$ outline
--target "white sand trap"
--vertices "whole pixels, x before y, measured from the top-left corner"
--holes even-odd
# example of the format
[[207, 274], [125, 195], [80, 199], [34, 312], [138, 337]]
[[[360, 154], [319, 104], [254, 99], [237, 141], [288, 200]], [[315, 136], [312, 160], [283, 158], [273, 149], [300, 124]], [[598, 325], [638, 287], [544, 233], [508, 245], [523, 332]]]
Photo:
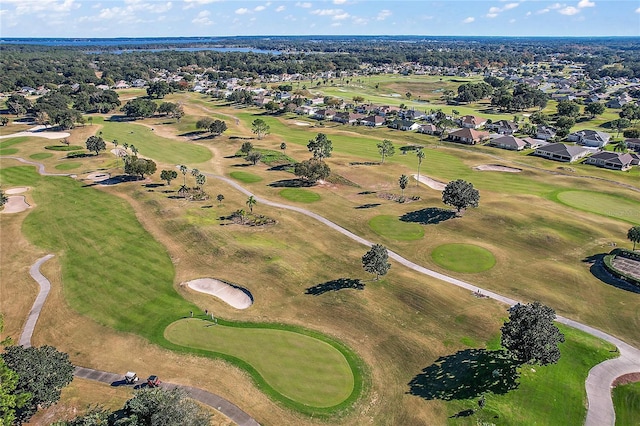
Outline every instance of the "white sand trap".
[[203, 278], [190, 281], [186, 283], [188, 287], [196, 291], [212, 295], [220, 299], [236, 309], [245, 309], [251, 306], [253, 302], [250, 296], [240, 289], [218, 280], [210, 278]]
[[98, 182], [103, 181], [110, 178], [110, 173], [98, 172], [96, 173], [88, 174], [87, 179], [93, 180], [94, 182]]
[[4, 206], [2, 213], [17, 213], [25, 211], [31, 207], [25, 200], [24, 196], [15, 195], [13, 196], [9, 196], [7, 201]]
[[481, 165], [474, 167], [475, 170], [484, 171], [494, 171], [501, 172], [514, 173], [518, 173], [522, 171], [521, 169], [506, 166], [498, 165]]
[[25, 192], [29, 190], [29, 187], [15, 187], [17, 188], [12, 188], [5, 191], [6, 194], [11, 195], [20, 194]]
[[119, 157], [122, 157], [126, 156], [127, 152], [127, 151], [122, 148], [117, 148], [109, 150], [111, 153]]
[[[442, 191], [445, 189], [446, 185], [445, 183], [438, 181], [428, 177], [429, 176], [420, 175], [420, 183], [422, 183], [426, 185], [435, 190]], [[417, 174], [414, 174], [412, 178], [417, 179]]]
[[0, 136], [0, 139], [9, 138], [19, 137], [23, 136], [32, 137], [40, 137], [48, 139], [60, 139], [65, 138], [70, 136], [70, 133], [66, 132], [62, 132], [46, 131], [48, 127], [41, 125], [39, 125], [32, 128], [27, 131], [20, 132], [8, 135]]
[[293, 123], [296, 125], [299, 126], [310, 126], [310, 123], [303, 122], [297, 121]]

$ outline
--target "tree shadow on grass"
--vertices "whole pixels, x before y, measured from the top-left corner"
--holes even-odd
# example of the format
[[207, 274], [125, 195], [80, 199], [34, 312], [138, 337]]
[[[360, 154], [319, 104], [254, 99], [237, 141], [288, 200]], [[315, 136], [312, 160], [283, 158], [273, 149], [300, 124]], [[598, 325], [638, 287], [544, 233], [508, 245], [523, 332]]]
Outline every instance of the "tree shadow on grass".
[[369, 204], [364, 204], [359, 206], [353, 207], [356, 209], [367, 209], [376, 207], [382, 205], [379, 203], [367, 203]]
[[300, 179], [284, 179], [282, 180], [276, 181], [269, 184], [268, 186], [272, 187], [281, 188], [291, 188], [310, 187], [314, 185], [311, 182]]
[[318, 296], [327, 292], [332, 291], [336, 291], [344, 289], [349, 289], [364, 290], [365, 285], [358, 279], [343, 278], [339, 278], [334, 280], [328, 281], [306, 289], [305, 294]]
[[400, 221], [417, 223], [425, 225], [436, 224], [456, 217], [456, 213], [446, 209], [431, 207], [406, 213], [400, 217]]
[[518, 363], [508, 358], [504, 351], [491, 351], [484, 349], [466, 349], [451, 355], [439, 358], [434, 364], [425, 368], [409, 382], [409, 394], [421, 397], [428, 400], [461, 400], [475, 398], [486, 392], [491, 392], [495, 394], [504, 394], [517, 388], [519, 375], [517, 371]]
[[582, 262], [591, 264], [590, 267], [590, 271], [593, 276], [599, 280], [607, 284], [623, 290], [635, 293], [640, 295], [640, 288], [614, 276], [603, 266], [604, 258], [608, 253], [598, 254], [589, 256], [583, 259]]

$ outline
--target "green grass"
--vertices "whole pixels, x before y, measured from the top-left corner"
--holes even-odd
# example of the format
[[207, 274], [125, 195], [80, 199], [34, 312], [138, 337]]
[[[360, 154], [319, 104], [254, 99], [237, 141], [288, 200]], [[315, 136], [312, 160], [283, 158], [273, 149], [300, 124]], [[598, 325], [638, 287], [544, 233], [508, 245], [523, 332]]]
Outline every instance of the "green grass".
[[573, 191], [566, 191], [558, 192], [555, 196], [559, 202], [577, 209], [605, 216], [623, 220], [635, 224], [640, 224], [640, 212], [638, 209], [637, 202], [617, 195], [587, 191], [575, 190]]
[[616, 416], [616, 426], [630, 426], [637, 425], [640, 418], [640, 382], [637, 382], [618, 386], [613, 389], [612, 395]]
[[[123, 199], [89, 187], [73, 179], [38, 175], [32, 166], [0, 168], [0, 185], [23, 185], [33, 187], [32, 195], [37, 206], [24, 220], [23, 231], [32, 243], [58, 256], [62, 271], [65, 299], [74, 310], [116, 330], [138, 334], [157, 344], [177, 351], [224, 359], [246, 370], [269, 396], [291, 408], [307, 414], [331, 415], [348, 407], [358, 398], [362, 390], [364, 365], [348, 347], [319, 333], [293, 326], [280, 325], [221, 323], [226, 326], [288, 330], [304, 334], [329, 344], [345, 357], [352, 371], [352, 388], [349, 394], [340, 393], [341, 401], [330, 407], [312, 407], [283, 395], [268, 384], [251, 364], [243, 360], [220, 353], [179, 346], [165, 339], [164, 330], [172, 323], [183, 318], [190, 311], [199, 311], [196, 306], [182, 298], [173, 287], [175, 271], [168, 253], [139, 223], [131, 206]], [[243, 340], [236, 343], [241, 345], [248, 343]]]
[[139, 124], [124, 122], [115, 122], [102, 120], [100, 117], [95, 117], [94, 123], [103, 125], [102, 130], [102, 136], [107, 142], [107, 148], [110, 149], [113, 145], [109, 143], [116, 139], [121, 147], [123, 144], [134, 145], [138, 150], [140, 155], [152, 157], [156, 161], [172, 164], [180, 164], [191, 165], [205, 162], [211, 159], [212, 155], [210, 150], [204, 146], [185, 141], [180, 141], [164, 138], [159, 136], [148, 128]]
[[316, 193], [309, 190], [298, 188], [287, 188], [280, 191], [279, 195], [288, 200], [296, 202], [307, 203], [311, 203], [320, 200], [321, 196]]
[[370, 228], [377, 234], [381, 236], [392, 240], [403, 241], [420, 240], [424, 235], [424, 230], [422, 226], [416, 223], [410, 223], [401, 221], [397, 216], [387, 215], [382, 215], [372, 218], [368, 223]]
[[20, 151], [16, 148], [9, 148], [12, 146], [23, 142], [29, 139], [28, 137], [18, 137], [14, 138], [10, 138], [5, 140], [0, 141], [0, 155], [13, 155]]
[[37, 153], [29, 156], [29, 158], [36, 160], [40, 160], [52, 157], [54, 155], [50, 153]]
[[[521, 375], [518, 388], [502, 395], [486, 394], [486, 407], [470, 417], [447, 420], [449, 425], [477, 425], [484, 421], [498, 425], [583, 425], [586, 414], [586, 394], [584, 383], [590, 369], [599, 363], [616, 356], [613, 345], [577, 330], [560, 324], [556, 324], [565, 335], [566, 342], [560, 345], [561, 358], [557, 364], [542, 367], [525, 365], [520, 368]], [[466, 409], [477, 408], [476, 400], [448, 401], [446, 407], [449, 416]]]
[[60, 170], [71, 170], [76, 169], [82, 166], [82, 163], [78, 162], [68, 162], [70, 163], [65, 163], [59, 164], [55, 166], [55, 169]]
[[185, 319], [171, 324], [164, 333], [168, 340], [179, 345], [228, 354], [243, 360], [252, 365], [270, 386], [288, 398], [313, 407], [330, 407], [340, 403], [349, 397], [354, 387], [354, 379], [349, 364], [343, 354], [327, 343], [306, 335], [286, 330], [263, 328], [237, 327], [221, 325], [212, 326], [211, 322], [194, 319]]
[[73, 151], [82, 150], [85, 148], [84, 147], [76, 145], [68, 145], [70, 146], [64, 145], [48, 145], [50, 146], [45, 146], [45, 149], [49, 150], [58, 151], [65, 151], [63, 152], [69, 151]]
[[495, 258], [491, 252], [481, 247], [469, 244], [451, 243], [453, 244], [445, 244], [437, 247], [432, 251], [431, 256], [435, 263], [446, 269], [457, 272], [468, 273], [475, 273], [485, 271], [490, 269], [494, 266], [496, 262]]
[[239, 171], [235, 171], [230, 173], [230, 177], [231, 177], [241, 182], [246, 183], [254, 183], [262, 181], [261, 177], [251, 173]]
[[0, 149], [0, 155], [12, 155], [17, 153], [18, 151], [19, 153], [19, 149], [15, 148], [3, 148], [5, 149]]

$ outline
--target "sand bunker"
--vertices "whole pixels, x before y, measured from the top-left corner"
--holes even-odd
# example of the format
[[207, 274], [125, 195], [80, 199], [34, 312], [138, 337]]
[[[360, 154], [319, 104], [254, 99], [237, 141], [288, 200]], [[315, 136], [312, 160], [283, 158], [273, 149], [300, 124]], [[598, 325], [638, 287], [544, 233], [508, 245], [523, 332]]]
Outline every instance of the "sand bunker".
[[17, 188], [12, 188], [5, 191], [5, 194], [9, 195], [13, 195], [23, 193], [25, 192], [30, 188], [26, 187], [15, 187]]
[[[424, 184], [435, 190], [442, 191], [446, 188], [446, 184], [428, 177], [429, 176], [420, 175], [420, 177], [419, 181]], [[412, 178], [417, 179], [417, 174], [414, 174]]]
[[8, 201], [5, 203], [4, 208], [1, 212], [4, 213], [17, 213], [25, 211], [31, 207], [25, 200], [24, 196], [15, 195], [7, 197]]
[[299, 126], [310, 126], [310, 123], [303, 122], [297, 121], [293, 123], [296, 125]]
[[87, 176], [87, 179], [92, 180], [95, 182], [98, 182], [106, 180], [110, 178], [110, 174], [108, 173], [98, 172], [96, 173], [92, 173]]
[[23, 136], [32, 137], [40, 137], [48, 139], [60, 139], [65, 138], [70, 136], [70, 133], [66, 132], [47, 131], [50, 127], [39, 125], [28, 130], [8, 135], [0, 136], [0, 139], [9, 138], [19, 137]]
[[253, 301], [248, 291], [238, 288], [218, 280], [210, 278], [203, 278], [190, 281], [186, 283], [188, 287], [196, 291], [212, 295], [220, 299], [236, 309], [245, 309], [251, 306]]
[[522, 171], [521, 169], [506, 166], [498, 165], [481, 165], [474, 167], [474, 170], [485, 171], [494, 171], [501, 172], [514, 173], [518, 173]]
[[116, 148], [110, 150], [111, 153], [119, 157], [123, 157], [127, 155], [127, 151], [122, 148]]

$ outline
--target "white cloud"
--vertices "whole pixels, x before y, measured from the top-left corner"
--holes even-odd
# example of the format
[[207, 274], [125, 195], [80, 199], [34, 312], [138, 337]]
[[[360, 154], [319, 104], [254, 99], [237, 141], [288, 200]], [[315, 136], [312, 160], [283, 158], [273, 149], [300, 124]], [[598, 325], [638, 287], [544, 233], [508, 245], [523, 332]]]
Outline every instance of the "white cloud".
[[331, 27], [340, 27], [342, 24], [338, 22], [335, 22], [331, 24]]
[[277, 12], [281, 12], [285, 10], [286, 8], [286, 7], [282, 5], [278, 7], [274, 10]]
[[312, 3], [308, 2], [297, 2], [295, 5], [295, 6], [303, 8], [310, 8], [312, 7]]
[[489, 13], [493, 14], [498, 13], [502, 11], [503, 10], [497, 7], [492, 7], [489, 9]]
[[471, 23], [475, 21], [475, 18], [473, 17], [469, 17], [465, 18], [462, 22], [466, 24]]
[[489, 13], [485, 16], [488, 18], [494, 18], [498, 16], [498, 14], [496, 13]]
[[516, 19], [512, 19], [508, 22], [512, 24], [516, 22]]
[[507, 3], [503, 8], [503, 10], [509, 10], [515, 8], [519, 6], [519, 3]]
[[101, 3], [96, 3], [96, 4], [92, 6], [92, 8], [97, 9], [101, 7], [102, 7]]
[[258, 12], [263, 11], [266, 9], [266, 6], [259, 5], [261, 6], [256, 6], [254, 9], [254, 11]]
[[220, 1], [221, 0], [182, 0], [190, 6], [197, 5], [203, 5], [212, 3]]
[[333, 3], [337, 5], [343, 4], [347, 2], [347, 0], [333, 0]]
[[544, 14], [549, 12], [551, 10], [548, 8], [543, 9], [539, 10], [535, 13], [538, 14]]
[[368, 19], [360, 17], [353, 17], [352, 22], [357, 25], [364, 25], [368, 24]]
[[350, 14], [345, 12], [344, 13], [335, 15], [333, 18], [333, 20], [342, 20], [346, 19], [350, 17]]
[[316, 9], [310, 12], [310, 13], [314, 15], [323, 16], [334, 16], [343, 13], [343, 9]]
[[572, 6], [568, 6], [564, 8], [559, 10], [558, 12], [563, 15], [571, 16], [579, 13], [581, 11], [577, 8]]
[[552, 10], [559, 9], [565, 6], [564, 4], [556, 3], [553, 4], [548, 7], [548, 8]]
[[241, 15], [249, 13], [249, 10], [246, 8], [238, 8], [240, 9], [236, 9], [235, 12], [236, 14]]
[[595, 2], [594, 2], [587, 0], [580, 0], [578, 3], [577, 7], [579, 8], [594, 7], [595, 7]]
[[636, 9], [635, 12], [640, 14], [640, 7]]
[[386, 9], [382, 10], [377, 14], [376, 20], [381, 21], [382, 21], [391, 16], [392, 14], [393, 13], [389, 10]]
[[485, 16], [488, 18], [494, 18], [498, 16], [498, 14], [507, 10], [513, 9], [519, 6], [519, 3], [508, 3], [501, 8], [499, 7], [494, 7], [496, 6], [490, 7], [490, 8], [488, 12]]
[[3, 0], [3, 4], [15, 4], [16, 6], [15, 13], [19, 15], [26, 14], [35, 13], [43, 11], [50, 12], [70, 12], [70, 11], [81, 7], [82, 6], [74, 1], [76, 0], [65, 0], [61, 1], [57, 0], [41, 0], [35, 1], [13, 0]]
[[191, 22], [195, 24], [204, 25], [211, 25], [213, 22], [209, 19], [210, 13], [210, 12], [206, 10], [205, 11], [201, 11]]

